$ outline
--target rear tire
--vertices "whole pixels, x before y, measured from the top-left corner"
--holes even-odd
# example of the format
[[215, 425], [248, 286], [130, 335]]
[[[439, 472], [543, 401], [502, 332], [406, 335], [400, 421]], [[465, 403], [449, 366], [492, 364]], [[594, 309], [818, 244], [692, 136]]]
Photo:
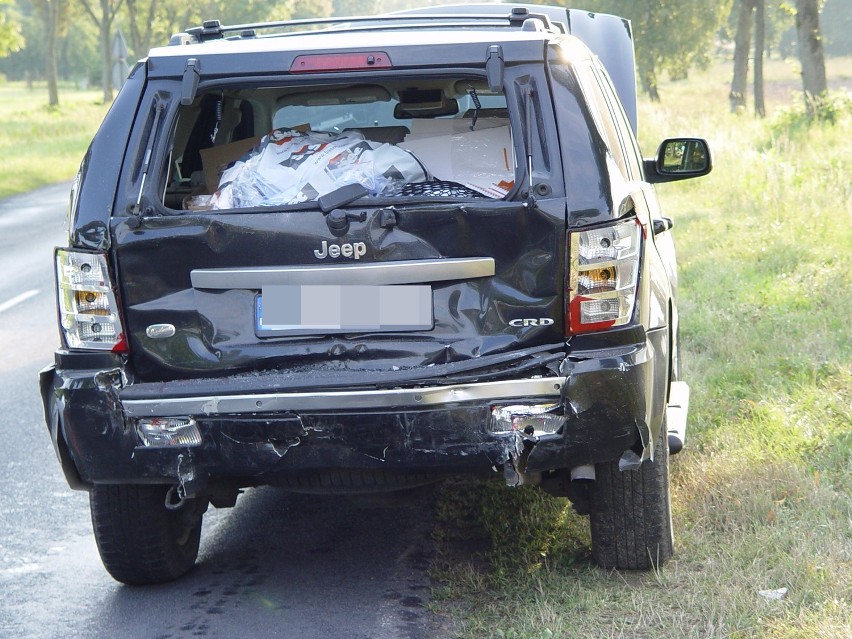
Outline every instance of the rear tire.
[[669, 452], [664, 421], [660, 435], [656, 439], [654, 461], [647, 460], [636, 470], [620, 471], [618, 461], [596, 465], [596, 478], [592, 486], [590, 515], [593, 558], [601, 567], [634, 570], [648, 570], [662, 565], [673, 555], [673, 545], [668, 464]]
[[100, 555], [105, 568], [115, 580], [130, 585], [142, 585], [162, 583], [174, 580], [184, 575], [193, 567], [198, 554], [203, 513], [206, 508], [206, 501], [189, 500], [178, 510], [170, 510], [164, 507], [168, 486], [158, 485], [95, 485], [90, 492], [90, 506], [94, 533]]

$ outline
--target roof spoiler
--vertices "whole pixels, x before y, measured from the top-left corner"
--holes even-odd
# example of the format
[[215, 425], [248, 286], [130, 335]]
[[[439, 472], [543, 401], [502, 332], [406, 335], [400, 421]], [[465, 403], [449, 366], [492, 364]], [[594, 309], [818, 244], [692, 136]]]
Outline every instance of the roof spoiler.
[[387, 28], [408, 21], [407, 28], [430, 28], [429, 20], [439, 20], [442, 25], [464, 27], [479, 26], [516, 28], [568, 33], [583, 41], [600, 60], [611, 77], [634, 133], [638, 132], [635, 58], [630, 21], [617, 16], [552, 6], [520, 4], [461, 4], [428, 7], [378, 15], [337, 18], [316, 18], [252, 24], [222, 26], [217, 20], [205, 21], [203, 25], [172, 36], [169, 45], [184, 45], [222, 39], [233, 33], [237, 38], [253, 38], [258, 36], [258, 29], [298, 29], [288, 35], [296, 35], [300, 27], [325, 26], [330, 29], [366, 30]]

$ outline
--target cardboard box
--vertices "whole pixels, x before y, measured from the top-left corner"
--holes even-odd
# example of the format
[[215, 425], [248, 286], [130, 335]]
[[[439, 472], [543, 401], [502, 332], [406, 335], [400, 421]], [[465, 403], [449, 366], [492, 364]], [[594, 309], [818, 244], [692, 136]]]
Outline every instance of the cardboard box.
[[413, 126], [414, 139], [408, 138], [398, 145], [414, 154], [426, 167], [435, 178], [459, 183], [490, 197], [503, 198], [513, 186], [515, 161], [510, 128], [506, 126], [478, 129], [474, 131], [451, 131], [446, 134], [422, 138], [420, 129], [436, 130], [437, 124], [424, 122], [424, 127]]
[[200, 151], [205, 180], [206, 192], [211, 195], [217, 190], [221, 175], [228, 166], [260, 143], [262, 137], [254, 137], [227, 144], [211, 147]]
[[[471, 118], [453, 118], [449, 119], [413, 119], [410, 133], [404, 137], [406, 142], [431, 137], [446, 135], [468, 133], [472, 122]], [[476, 123], [475, 132], [493, 128], [509, 127], [509, 118], [487, 117], [479, 117]]]

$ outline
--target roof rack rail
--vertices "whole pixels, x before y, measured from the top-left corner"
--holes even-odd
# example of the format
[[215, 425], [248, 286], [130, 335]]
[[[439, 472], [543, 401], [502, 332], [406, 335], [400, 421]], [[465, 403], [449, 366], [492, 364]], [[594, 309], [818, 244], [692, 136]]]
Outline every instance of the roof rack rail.
[[547, 15], [534, 13], [523, 7], [515, 7], [503, 18], [496, 14], [463, 13], [441, 14], [420, 14], [401, 12], [393, 14], [323, 18], [314, 18], [232, 25], [222, 25], [219, 20], [208, 20], [203, 22], [202, 26], [193, 27], [172, 36], [168, 45], [196, 44], [225, 38], [226, 34], [238, 32], [237, 38], [256, 38], [258, 30], [307, 27], [296, 32], [273, 34], [277, 36], [300, 34], [311, 31], [310, 27], [328, 25], [345, 25], [346, 31], [377, 30], [399, 28], [472, 27], [478, 26], [519, 28], [523, 30], [539, 30], [557, 33], [561, 31], [553, 25]]

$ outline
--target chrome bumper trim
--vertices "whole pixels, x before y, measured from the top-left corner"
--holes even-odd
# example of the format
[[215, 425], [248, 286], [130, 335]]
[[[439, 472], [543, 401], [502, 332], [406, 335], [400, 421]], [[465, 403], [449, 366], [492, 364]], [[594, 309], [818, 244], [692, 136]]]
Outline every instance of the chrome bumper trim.
[[301, 413], [335, 410], [388, 409], [404, 410], [475, 402], [526, 399], [559, 398], [565, 378], [561, 377], [540, 378], [406, 389], [304, 393], [282, 393], [235, 395], [219, 395], [141, 400], [124, 400], [122, 404], [126, 414], [131, 418], [150, 417], [231, 415], [290, 411]]
[[219, 290], [240, 289], [261, 289], [265, 286], [278, 285], [385, 285], [426, 283], [439, 281], [460, 280], [493, 276], [495, 272], [495, 262], [493, 258], [457, 258], [401, 261], [363, 264], [328, 264], [313, 266], [281, 266], [207, 269], [195, 269], [190, 272], [192, 286], [197, 289], [215, 289]]

